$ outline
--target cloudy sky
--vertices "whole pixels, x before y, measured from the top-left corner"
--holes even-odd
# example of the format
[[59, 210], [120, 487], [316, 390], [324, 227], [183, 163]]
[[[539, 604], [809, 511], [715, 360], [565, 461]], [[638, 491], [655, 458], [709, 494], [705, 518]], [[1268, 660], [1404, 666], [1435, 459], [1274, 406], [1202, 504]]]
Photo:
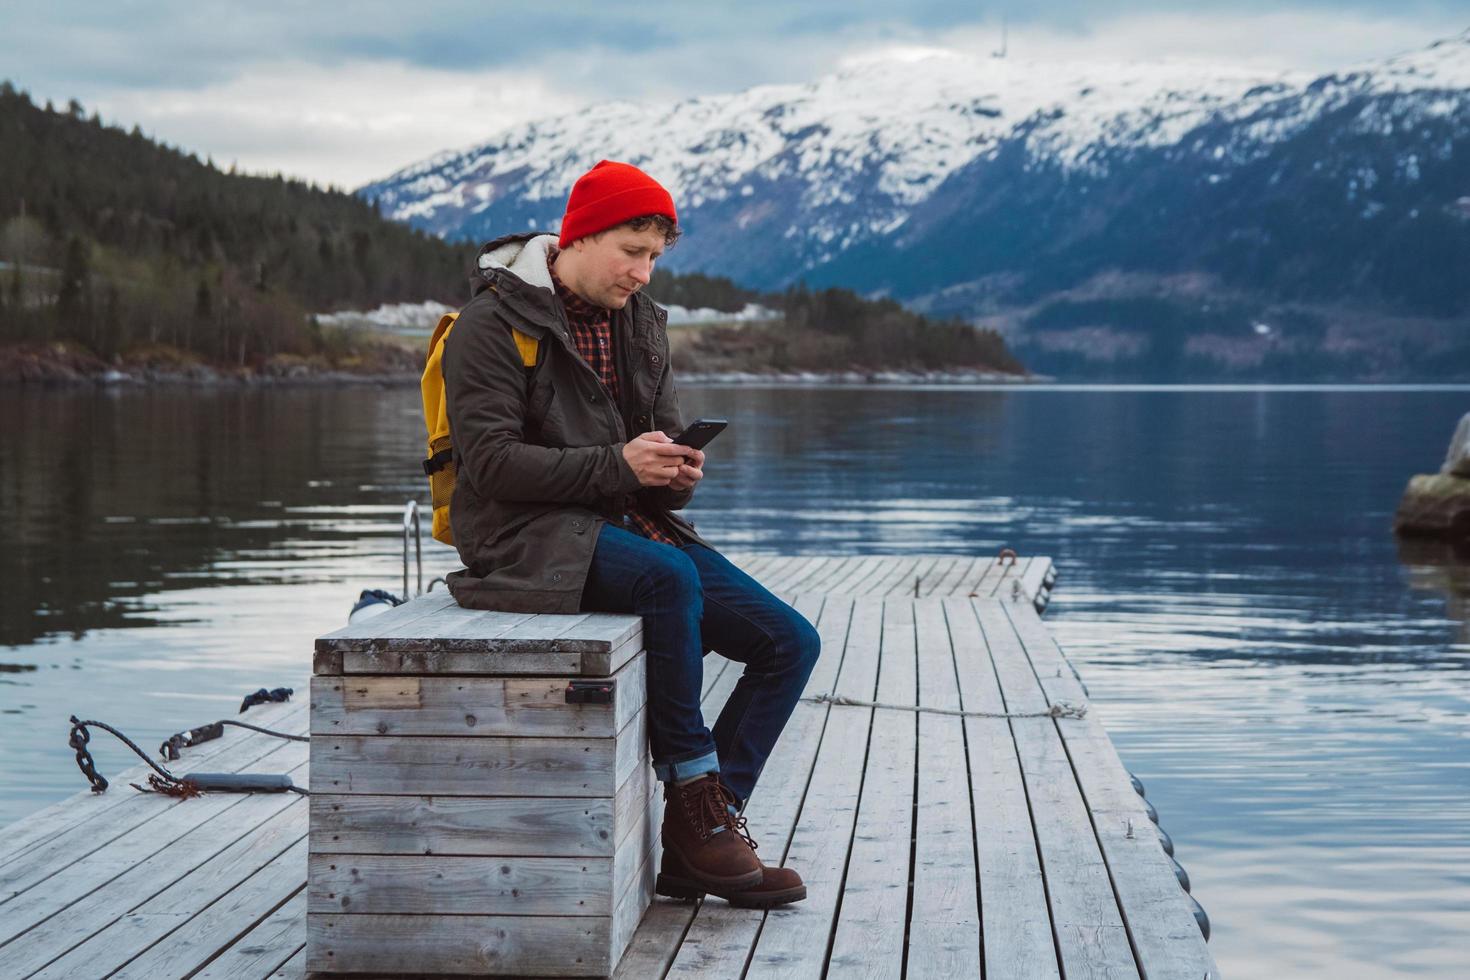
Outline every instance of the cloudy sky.
[[0, 0], [0, 74], [39, 100], [80, 100], [87, 109], [214, 160], [258, 172], [278, 171], [351, 188], [441, 150], [473, 144], [503, 127], [610, 99], [665, 100], [738, 90], [752, 85], [806, 81], [888, 48], [939, 47], [984, 54], [998, 46], [1002, 15], [1007, 16], [1011, 57], [1094, 60], [1196, 58], [1276, 69], [1332, 70], [1419, 47], [1470, 28], [1470, 7], [1462, 0], [1334, 0], [1268, 3], [1257, 0], [1201, 0], [1191, 4], [1144, 0], [1034, 0], [1006, 3], [870, 0], [718, 3], [660, 0], [623, 3], [368, 2], [331, 4], [197, 0], [114, 0], [108, 2]]

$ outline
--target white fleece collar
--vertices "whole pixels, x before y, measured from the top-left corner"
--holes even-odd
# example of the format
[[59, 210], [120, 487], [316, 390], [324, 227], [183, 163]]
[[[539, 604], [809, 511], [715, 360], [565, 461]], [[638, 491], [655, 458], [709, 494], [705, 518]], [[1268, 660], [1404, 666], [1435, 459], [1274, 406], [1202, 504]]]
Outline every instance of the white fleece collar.
[[554, 291], [548, 265], [548, 251], [558, 243], [557, 235], [543, 234], [524, 241], [515, 241], [507, 243], [479, 256], [478, 265], [481, 270], [500, 268], [514, 274], [528, 284]]

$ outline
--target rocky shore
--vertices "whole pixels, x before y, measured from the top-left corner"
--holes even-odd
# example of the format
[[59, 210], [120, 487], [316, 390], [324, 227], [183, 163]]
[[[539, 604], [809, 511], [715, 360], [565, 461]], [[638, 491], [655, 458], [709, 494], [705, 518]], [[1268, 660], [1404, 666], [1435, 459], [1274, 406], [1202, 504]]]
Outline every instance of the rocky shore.
[[134, 352], [109, 362], [76, 345], [55, 343], [0, 346], [0, 385], [77, 386], [144, 386], [162, 384], [208, 385], [345, 384], [419, 384], [421, 367], [410, 357], [390, 349], [335, 365], [323, 359], [280, 356], [249, 367], [213, 365], [166, 349]]
[[[58, 343], [0, 347], [0, 385], [120, 385], [188, 384], [193, 385], [363, 384], [418, 385], [421, 369], [417, 352], [390, 347], [347, 365], [329, 364], [325, 360], [282, 356], [253, 367], [223, 367], [185, 358], [172, 351], [137, 352], [110, 363], [75, 345]], [[936, 371], [912, 370], [838, 370], [823, 372], [731, 371], [679, 371], [677, 378], [683, 384], [757, 385], [766, 384], [871, 384], [875, 385], [950, 384], [1022, 384], [1054, 381], [1052, 377], [979, 370]]]

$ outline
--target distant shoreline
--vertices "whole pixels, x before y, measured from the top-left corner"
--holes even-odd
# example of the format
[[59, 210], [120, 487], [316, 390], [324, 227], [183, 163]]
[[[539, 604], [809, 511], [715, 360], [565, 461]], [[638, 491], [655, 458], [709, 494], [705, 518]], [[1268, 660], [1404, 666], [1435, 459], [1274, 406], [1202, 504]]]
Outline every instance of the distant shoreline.
[[[381, 370], [343, 368], [292, 360], [250, 368], [225, 368], [200, 362], [162, 365], [110, 364], [86, 352], [60, 347], [16, 346], [0, 348], [0, 386], [90, 386], [123, 387], [161, 385], [227, 386], [419, 385], [421, 372], [416, 368]], [[1044, 375], [1018, 375], [992, 370], [847, 370], [828, 371], [766, 372], [755, 371], [677, 372], [677, 381], [687, 384], [992, 384], [1023, 385], [1056, 380]]]
[[[158, 386], [240, 387], [335, 386], [373, 385], [386, 386], [419, 386], [419, 373], [358, 373], [346, 371], [267, 372], [199, 370], [184, 372], [110, 370], [94, 373], [47, 373], [42, 376], [17, 377], [10, 374], [0, 375], [0, 387], [105, 387], [126, 388]], [[831, 372], [770, 373], [736, 372], [678, 374], [677, 382], [692, 385], [962, 385], [982, 384], [1020, 386], [1057, 382], [1055, 378], [1043, 375], [1020, 377], [994, 372], [914, 372], [892, 371], [873, 372], [839, 371]]]
[[[1164, 391], [1179, 389], [1214, 391], [1282, 390], [1470, 391], [1470, 382], [1360, 381], [1172, 381], [1064, 380], [1045, 375], [1015, 376], [994, 372], [872, 372], [840, 371], [821, 373], [690, 372], [677, 374], [678, 383], [688, 386], [933, 388], [974, 387], [1005, 389], [1131, 390]], [[361, 387], [366, 386], [416, 388], [421, 381], [418, 372], [379, 373], [342, 371], [227, 372], [210, 369], [178, 372], [152, 370], [127, 372], [114, 369], [97, 373], [18, 377], [0, 369], [0, 389], [76, 389], [145, 390], [151, 387], [255, 388]]]

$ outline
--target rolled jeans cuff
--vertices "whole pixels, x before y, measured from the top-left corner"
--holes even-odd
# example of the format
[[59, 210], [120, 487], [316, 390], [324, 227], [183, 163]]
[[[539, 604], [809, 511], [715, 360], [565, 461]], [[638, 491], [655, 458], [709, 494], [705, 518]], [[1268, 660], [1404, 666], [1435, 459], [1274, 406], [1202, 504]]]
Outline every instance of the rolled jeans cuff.
[[653, 767], [656, 778], [662, 782], [668, 782], [686, 779], [709, 773], [717, 773], [720, 769], [717, 751], [711, 750], [697, 757], [685, 760], [655, 761]]

